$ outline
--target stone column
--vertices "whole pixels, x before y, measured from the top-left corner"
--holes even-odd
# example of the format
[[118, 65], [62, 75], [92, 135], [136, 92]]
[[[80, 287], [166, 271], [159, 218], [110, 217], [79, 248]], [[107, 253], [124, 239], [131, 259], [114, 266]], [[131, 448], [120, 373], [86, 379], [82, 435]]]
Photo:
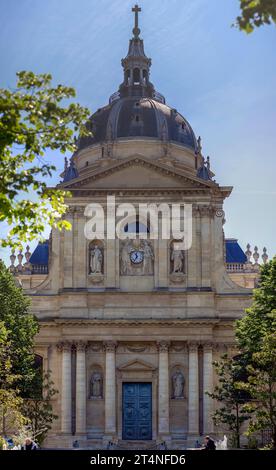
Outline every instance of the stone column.
[[213, 432], [213, 422], [212, 418], [213, 408], [213, 399], [207, 395], [206, 396], [206, 392], [212, 393], [213, 389], [213, 368], [212, 361], [213, 363], [212, 350], [212, 344], [205, 344], [203, 347], [203, 426], [204, 434], [208, 434]]
[[159, 355], [159, 367], [158, 408], [158, 431], [159, 437], [163, 439], [168, 440], [169, 435], [170, 431], [169, 418], [169, 347], [170, 343], [167, 341], [161, 341], [158, 343]]
[[61, 381], [62, 385], [61, 386], [61, 432], [65, 434], [72, 434], [72, 395], [71, 372], [71, 353], [72, 355], [71, 347], [71, 343], [66, 341], [58, 345], [58, 350], [62, 352]]
[[197, 233], [198, 229], [197, 224], [198, 226], [198, 220], [200, 220], [200, 216], [199, 211], [196, 205], [193, 209], [193, 214], [192, 237], [192, 244], [191, 248], [187, 251], [188, 263], [187, 276], [188, 274], [188, 287], [198, 287], [198, 264], [199, 252], [199, 248], [197, 243], [198, 239]]
[[199, 381], [198, 358], [198, 347], [197, 343], [189, 343], [189, 377], [188, 400], [188, 431], [190, 435], [199, 435]]
[[72, 230], [64, 232], [64, 246], [63, 265], [64, 273], [63, 271], [64, 279], [64, 288], [73, 288], [73, 265], [74, 243], [73, 234], [75, 231], [75, 222], [74, 211], [71, 207], [66, 215], [66, 219], [72, 224]]
[[209, 206], [201, 206], [199, 210], [201, 215], [201, 261], [202, 283], [202, 287], [211, 287], [211, 263], [212, 259], [211, 254], [211, 230], [210, 232], [211, 224], [211, 212]]
[[116, 342], [110, 341], [106, 341], [104, 345], [106, 353], [106, 367], [105, 374], [106, 372], [105, 383], [105, 435], [106, 439], [112, 439], [112, 437], [116, 435]]
[[79, 206], [77, 209], [76, 215], [77, 217], [75, 222], [76, 228], [74, 235], [76, 237], [75, 241], [74, 258], [73, 283], [74, 288], [80, 288], [86, 286], [87, 282], [88, 266], [88, 249], [87, 244], [84, 233], [84, 229], [86, 220], [84, 216], [84, 207]]
[[76, 434], [86, 434], [86, 400], [87, 396], [86, 387], [86, 343], [80, 340], [76, 345]]
[[[159, 254], [155, 258], [155, 269], [154, 273], [155, 281], [155, 288], [161, 288], [168, 287], [169, 280], [168, 277], [169, 268], [168, 263], [168, 252], [169, 240], [163, 239], [160, 235], [156, 241], [155, 241], [154, 245], [156, 251], [155, 252]], [[162, 232], [162, 218], [159, 213], [158, 222], [158, 233], [161, 234]], [[168, 218], [170, 221], [169, 217]]]
[[45, 371], [48, 373], [52, 373], [52, 362], [53, 346], [51, 345], [49, 345], [47, 349], [47, 364], [45, 368]]

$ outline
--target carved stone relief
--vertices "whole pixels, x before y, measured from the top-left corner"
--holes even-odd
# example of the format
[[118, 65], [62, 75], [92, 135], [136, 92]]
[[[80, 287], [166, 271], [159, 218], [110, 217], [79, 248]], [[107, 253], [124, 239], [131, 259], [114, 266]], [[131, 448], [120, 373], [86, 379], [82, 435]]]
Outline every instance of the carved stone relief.
[[153, 247], [151, 242], [147, 240], [140, 240], [136, 239], [134, 240], [127, 239], [121, 242], [120, 259], [120, 274], [123, 276], [152, 276], [154, 273], [154, 252]]

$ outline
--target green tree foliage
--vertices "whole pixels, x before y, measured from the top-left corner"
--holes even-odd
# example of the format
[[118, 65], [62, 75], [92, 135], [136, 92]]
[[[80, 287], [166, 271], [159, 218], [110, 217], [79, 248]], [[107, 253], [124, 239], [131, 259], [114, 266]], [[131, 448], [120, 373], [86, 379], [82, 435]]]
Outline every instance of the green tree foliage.
[[35, 335], [38, 331], [38, 322], [29, 312], [29, 301], [23, 293], [22, 289], [16, 285], [15, 279], [0, 260], [0, 383], [0, 435], [7, 435], [20, 434], [24, 430], [41, 444], [53, 422], [57, 417], [53, 412], [51, 400], [57, 392], [54, 388], [49, 374], [42, 375], [42, 367], [36, 365], [33, 349]]
[[239, 357], [232, 359], [225, 355], [224, 355], [219, 362], [214, 363], [215, 368], [218, 378], [218, 384], [214, 389], [213, 393], [207, 393], [210, 397], [219, 402], [220, 406], [215, 412], [213, 416], [213, 420], [216, 425], [222, 424], [230, 431], [232, 444], [235, 447], [240, 448], [240, 443], [241, 427], [249, 418], [245, 405], [248, 398], [248, 394], [237, 387], [237, 381], [240, 380], [244, 372], [243, 364], [240, 361]]
[[242, 319], [237, 322], [236, 331], [236, 335], [241, 352], [245, 361], [248, 374], [248, 380], [238, 384], [240, 388], [250, 393], [252, 400], [248, 405], [246, 409], [252, 413], [252, 415], [249, 426], [249, 434], [262, 430], [269, 430], [271, 434], [273, 447], [276, 448], [276, 255], [271, 261], [261, 268], [260, 287], [254, 290], [252, 306], [246, 310], [246, 314]]
[[[34, 393], [32, 398], [24, 399], [22, 409], [23, 414], [28, 420], [29, 435], [30, 435], [41, 445], [46, 437], [49, 430], [51, 429], [53, 421], [59, 417], [53, 413], [52, 398], [59, 392], [54, 388], [54, 384], [51, 379], [50, 372], [40, 376], [40, 384], [37, 382], [38, 387], [36, 389], [38, 393]], [[41, 395], [41, 390], [43, 391]]]
[[251, 307], [247, 309], [244, 316], [236, 324], [236, 333], [237, 345], [240, 352], [239, 356], [233, 360], [223, 356], [221, 361], [215, 364], [219, 381], [218, 385], [210, 396], [221, 403], [221, 407], [215, 412], [214, 418], [215, 424], [222, 423], [228, 426], [229, 430], [233, 432], [236, 437], [236, 441], [239, 445], [240, 425], [249, 419], [249, 424], [247, 433], [250, 437], [257, 431], [271, 431], [271, 444], [276, 450], [276, 255], [272, 260], [261, 268], [259, 286], [253, 293], [253, 301]]
[[240, 0], [241, 15], [237, 19], [237, 24], [240, 30], [250, 33], [257, 27], [267, 24], [276, 23], [276, 0]]
[[33, 239], [41, 235], [46, 226], [70, 229], [70, 225], [62, 216], [66, 210], [64, 199], [67, 194], [63, 191], [55, 189], [47, 189], [44, 177], [51, 176], [56, 167], [46, 162], [44, 157], [47, 150], [55, 151], [63, 153], [75, 151], [75, 142], [78, 134], [87, 134], [85, 124], [90, 112], [76, 103], [71, 103], [66, 107], [64, 102], [75, 97], [75, 92], [73, 88], [60, 85], [53, 87], [51, 83], [52, 78], [50, 74], [35, 75], [34, 73], [25, 71], [17, 73], [17, 88], [13, 91], [6, 89], [0, 89], [0, 222], [6, 222], [11, 228], [7, 237], [0, 239], [2, 246], [13, 245]]
[[237, 322], [236, 329], [236, 335], [240, 349], [248, 356], [251, 357], [253, 353], [258, 352], [262, 346], [264, 337], [268, 334], [272, 332], [274, 321], [273, 311], [276, 310], [276, 255], [272, 260], [261, 268], [259, 287], [254, 290], [252, 306], [246, 310], [246, 314], [242, 319]]
[[34, 337], [38, 330], [38, 323], [34, 316], [29, 313], [29, 307], [30, 301], [23, 293], [22, 289], [15, 284], [15, 280], [12, 274], [7, 269], [2, 261], [0, 261], [0, 320], [6, 331], [6, 342], [8, 346], [9, 354], [11, 361], [11, 372], [15, 377], [13, 384], [14, 389], [19, 389], [22, 397], [27, 396], [31, 394], [33, 388], [32, 384], [35, 376], [33, 346]]
[[[0, 436], [4, 437], [13, 435], [15, 431], [22, 429], [26, 423], [26, 420], [21, 411], [22, 402], [22, 398], [20, 398], [18, 390], [14, 389], [14, 384], [18, 378], [12, 371], [12, 363], [10, 355], [10, 341], [8, 340], [9, 334], [5, 326], [4, 322], [0, 322]], [[3, 439], [0, 444], [3, 446], [4, 442]]]
[[247, 404], [246, 410], [252, 415], [247, 434], [251, 435], [258, 431], [270, 430], [271, 436], [271, 443], [273, 448], [276, 449], [276, 309], [269, 315], [272, 321], [271, 332], [266, 332], [262, 340], [259, 351], [253, 353], [251, 360], [247, 367], [248, 375], [248, 380], [239, 384], [240, 389], [249, 392], [253, 400]]

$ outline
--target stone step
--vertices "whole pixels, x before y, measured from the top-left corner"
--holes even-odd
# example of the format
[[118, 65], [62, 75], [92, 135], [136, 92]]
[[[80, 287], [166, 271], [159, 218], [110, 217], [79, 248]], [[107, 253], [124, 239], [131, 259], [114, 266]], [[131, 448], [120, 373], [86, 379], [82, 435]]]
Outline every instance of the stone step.
[[115, 447], [116, 449], [129, 450], [152, 450], [157, 449], [157, 444], [155, 440], [149, 441], [131, 441], [119, 440], [117, 445], [116, 443]]

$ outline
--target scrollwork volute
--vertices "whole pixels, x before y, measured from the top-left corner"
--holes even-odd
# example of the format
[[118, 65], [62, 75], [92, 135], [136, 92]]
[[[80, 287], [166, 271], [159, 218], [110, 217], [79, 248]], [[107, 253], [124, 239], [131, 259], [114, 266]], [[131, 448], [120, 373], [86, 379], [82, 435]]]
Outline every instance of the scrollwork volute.
[[106, 352], [115, 352], [117, 345], [118, 344], [114, 341], [105, 341], [103, 345]]
[[188, 344], [188, 348], [189, 352], [198, 352], [198, 349], [200, 345], [200, 343], [196, 341], [189, 341]]
[[72, 348], [72, 343], [69, 341], [61, 341], [61, 342], [57, 344], [57, 347], [56, 345], [58, 351], [61, 352], [71, 352]]
[[87, 347], [87, 343], [84, 341], [78, 341], [75, 343], [76, 349], [77, 351], [81, 352], [85, 352]]
[[164, 340], [160, 340], [162, 341], [157, 342], [157, 347], [160, 353], [161, 352], [168, 352], [169, 350], [170, 345], [170, 341]]

